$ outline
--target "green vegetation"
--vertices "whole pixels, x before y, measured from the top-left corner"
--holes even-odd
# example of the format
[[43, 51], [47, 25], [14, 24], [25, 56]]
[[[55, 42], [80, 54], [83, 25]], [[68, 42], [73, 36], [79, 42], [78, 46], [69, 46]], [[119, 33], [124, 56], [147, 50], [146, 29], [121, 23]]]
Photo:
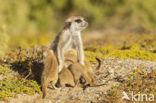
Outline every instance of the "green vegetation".
[[125, 30], [124, 29], [132, 31], [141, 33], [143, 32], [147, 32], [155, 30], [156, 22], [156, 15], [155, 11], [156, 7], [156, 1], [154, 0], [148, 0], [144, 1], [140, 0], [84, 0], [58, 0], [39, 0], [41, 1], [35, 0], [0, 0], [0, 24], [5, 24], [7, 28], [7, 31], [12, 34], [21, 33], [28, 33], [30, 34], [44, 32], [48, 32], [55, 31], [61, 28], [64, 21], [68, 16], [73, 15], [81, 15], [85, 17], [89, 21], [90, 27], [91, 28], [103, 30], [108, 28], [111, 29]]
[[[2, 78], [0, 81], [0, 100], [7, 100], [9, 96], [10, 97], [14, 97], [17, 94], [28, 94], [41, 93], [40, 86], [40, 77], [41, 71], [43, 67], [42, 58], [42, 53], [38, 53], [41, 52], [36, 49], [38, 48], [34, 48], [24, 49], [20, 47], [7, 52], [6, 56], [2, 58], [0, 58], [0, 75], [3, 77], [5, 74], [5, 78]], [[16, 76], [12, 75], [13, 77], [8, 76], [11, 71], [16, 72]]]
[[20, 93], [21, 94], [25, 93], [23, 94], [28, 94], [41, 93], [40, 88], [37, 83], [36, 81], [23, 79], [11, 78], [5, 78], [1, 80], [0, 81], [0, 89], [1, 87], [0, 92], [0, 100], [5, 100], [9, 98], [7, 97], [12, 97], [16, 94], [18, 93], [18, 94]]
[[4, 66], [0, 65], [0, 75], [3, 74], [3, 75], [7, 75], [11, 72], [10, 67], [9, 65], [2, 65]]
[[95, 57], [106, 58], [110, 57], [126, 59], [138, 59], [143, 60], [156, 61], [156, 35], [152, 34], [144, 34], [140, 35], [136, 34], [113, 34], [115, 35], [110, 34], [106, 34], [96, 39], [91, 39], [92, 43], [90, 43], [84, 42], [85, 46], [85, 49], [84, 47], [86, 57], [91, 61], [95, 61]]
[[95, 57], [99, 57], [101, 58], [106, 57], [104, 58], [111, 57], [117, 58], [128, 59], [138, 59], [145, 60], [156, 61], [156, 53], [154, 53], [151, 51], [143, 49], [137, 44], [133, 45], [132, 46], [130, 49], [122, 50], [118, 49], [114, 49], [114, 48], [110, 46], [106, 47], [101, 47], [95, 48], [91, 51], [85, 51], [86, 57], [87, 57], [89, 61], [95, 61]]
[[141, 93], [149, 95], [150, 94], [154, 94], [152, 95], [156, 96], [156, 89], [155, 82], [156, 78], [155, 73], [156, 75], [156, 70], [155, 70], [151, 73], [144, 72], [142, 71], [138, 68], [139, 69], [135, 69], [131, 75], [129, 76], [129, 80], [124, 82], [121, 84], [114, 87], [109, 91], [108, 90], [108, 94], [106, 96], [107, 100], [112, 103], [117, 102], [117, 103], [120, 102], [124, 101], [122, 99], [122, 95], [123, 97], [122, 92], [125, 91], [129, 96], [132, 90], [134, 93], [135, 94]]

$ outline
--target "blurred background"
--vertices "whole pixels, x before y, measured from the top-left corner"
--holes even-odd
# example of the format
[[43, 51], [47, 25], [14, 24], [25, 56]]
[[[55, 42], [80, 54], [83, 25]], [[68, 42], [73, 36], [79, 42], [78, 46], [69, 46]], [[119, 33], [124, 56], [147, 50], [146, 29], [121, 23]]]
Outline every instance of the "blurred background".
[[7, 48], [19, 46], [29, 46], [37, 44], [46, 44], [52, 39], [54, 35], [62, 29], [64, 24], [65, 19], [73, 15], [79, 15], [84, 17], [89, 23], [89, 27], [85, 30], [86, 34], [90, 34], [94, 32], [96, 34], [112, 33], [119, 34], [123, 33], [144, 34], [154, 34], [156, 31], [156, 0], [99, 0], [0, 0], [0, 50], [1, 54]]
[[15, 34], [24, 33], [47, 33], [60, 30], [60, 29], [63, 25], [65, 19], [70, 16], [73, 15], [80, 15], [85, 17], [89, 23], [90, 24], [89, 29], [94, 30], [92, 29], [104, 31], [109, 30], [127, 30], [133, 32], [140, 32], [138, 33], [154, 31], [156, 26], [156, 1], [154, 0], [143, 0], [145, 1], [139, 0], [0, 0], [0, 22], [1, 26], [5, 25], [9, 33]]

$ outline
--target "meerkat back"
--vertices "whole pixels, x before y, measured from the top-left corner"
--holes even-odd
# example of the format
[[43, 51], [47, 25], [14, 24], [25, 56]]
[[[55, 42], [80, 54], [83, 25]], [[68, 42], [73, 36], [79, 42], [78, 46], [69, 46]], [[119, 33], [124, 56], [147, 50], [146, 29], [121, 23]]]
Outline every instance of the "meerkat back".
[[91, 86], [95, 86], [94, 81], [94, 76], [92, 72], [91, 74], [89, 70], [88, 72], [88, 68], [80, 63], [76, 62], [78, 63], [74, 63], [69, 66], [69, 69], [73, 75], [74, 79], [74, 81], [76, 85], [79, 84], [80, 81], [79, 81], [82, 76], [86, 81], [87, 84], [88, 82]]
[[58, 65], [56, 57], [53, 52], [52, 50], [47, 50], [45, 54], [43, 55], [45, 56], [44, 63], [44, 68], [42, 76], [47, 77], [51, 77], [49, 76], [54, 77], [58, 74]]
[[50, 80], [54, 88], [55, 88], [54, 86], [56, 83], [58, 79], [58, 65], [57, 60], [52, 50], [47, 50], [45, 54], [43, 55], [45, 56], [44, 63], [44, 67], [41, 79], [42, 90], [43, 94], [43, 98], [45, 98], [46, 94], [46, 90], [48, 85], [50, 82]]

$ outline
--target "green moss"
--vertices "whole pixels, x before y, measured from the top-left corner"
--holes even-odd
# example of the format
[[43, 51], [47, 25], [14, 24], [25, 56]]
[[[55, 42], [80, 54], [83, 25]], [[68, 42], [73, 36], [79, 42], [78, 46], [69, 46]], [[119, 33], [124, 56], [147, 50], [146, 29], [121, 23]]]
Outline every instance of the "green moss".
[[36, 81], [23, 79], [11, 78], [5, 78], [1, 80], [0, 81], [0, 89], [1, 87], [0, 92], [0, 100], [5, 100], [9, 98], [7, 97], [11, 97], [15, 95], [15, 93], [22, 94], [28, 94], [41, 93], [40, 88]]

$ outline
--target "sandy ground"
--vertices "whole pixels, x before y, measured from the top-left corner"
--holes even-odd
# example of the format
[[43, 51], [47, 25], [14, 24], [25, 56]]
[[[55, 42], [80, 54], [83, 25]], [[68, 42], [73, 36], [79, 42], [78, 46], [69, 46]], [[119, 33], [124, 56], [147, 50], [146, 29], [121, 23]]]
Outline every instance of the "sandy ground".
[[[84, 90], [81, 88], [75, 88], [67, 87], [56, 89], [58, 90], [49, 89], [45, 100], [41, 99], [41, 95], [37, 94], [33, 95], [24, 95], [19, 94], [14, 97], [9, 98], [9, 100], [4, 102], [0, 102], [1, 103], [104, 103], [105, 99], [105, 95], [107, 92], [109, 90], [114, 86], [128, 79], [128, 77], [132, 71], [134, 69], [141, 68], [142, 71], [150, 73], [152, 70], [156, 69], [156, 62], [147, 61], [128, 59], [130, 60], [119, 59], [113, 58], [109, 58], [102, 61], [102, 68], [97, 72], [95, 73], [96, 83], [97, 85], [104, 84], [104, 85], [96, 87], [89, 87]], [[93, 68], [97, 65], [93, 64], [92, 64]]]

